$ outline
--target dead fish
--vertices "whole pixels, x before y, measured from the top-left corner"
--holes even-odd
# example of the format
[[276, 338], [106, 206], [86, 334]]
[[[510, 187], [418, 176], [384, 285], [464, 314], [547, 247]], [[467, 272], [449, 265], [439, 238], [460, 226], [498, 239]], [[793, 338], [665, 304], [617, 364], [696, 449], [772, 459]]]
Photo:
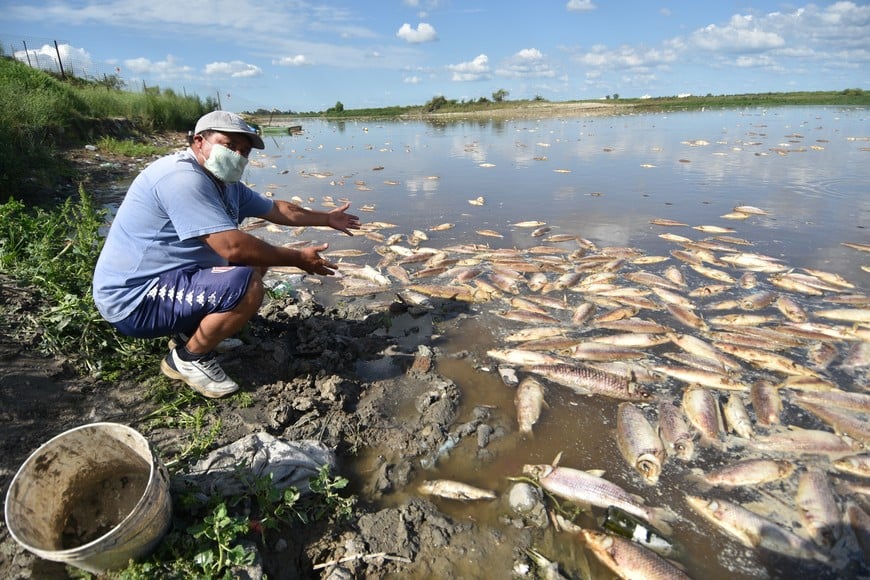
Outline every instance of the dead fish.
[[707, 285], [701, 286], [689, 292], [688, 295], [692, 297], [702, 298], [714, 296], [733, 288], [733, 285], [727, 284], [715, 284], [713, 285]]
[[724, 429], [718, 402], [715, 397], [710, 391], [700, 387], [692, 385], [685, 389], [682, 400], [682, 408], [689, 421], [701, 433], [701, 442], [718, 447], [721, 446], [721, 434]]
[[658, 404], [658, 432], [668, 455], [673, 455], [684, 461], [690, 461], [694, 455], [694, 433], [687, 424], [681, 408], [669, 402], [663, 401]]
[[531, 434], [533, 427], [537, 422], [540, 417], [543, 408], [545, 404], [545, 389], [543, 385], [532, 377], [526, 377], [519, 383], [515, 397], [515, 404], [519, 428], [519, 432], [523, 434]]
[[836, 434], [827, 431], [808, 429], [803, 429], [792, 426], [786, 431], [775, 432], [765, 436], [757, 436], [754, 440], [746, 443], [753, 449], [764, 452], [781, 452], [796, 455], [828, 455], [840, 457], [854, 453], [853, 445]]
[[628, 332], [626, 333], [605, 335], [591, 338], [592, 342], [622, 347], [637, 348], [645, 348], [670, 342], [666, 335]]
[[720, 366], [722, 371], [737, 371], [741, 369], [742, 365], [705, 340], [689, 334], [670, 332], [667, 336], [673, 343], [688, 353], [716, 361]]
[[533, 220], [529, 220], [527, 221], [522, 221], [511, 224], [515, 227], [524, 228], [537, 228], [545, 225], [545, 222]]
[[482, 230], [477, 230], [476, 233], [482, 236], [488, 237], [503, 238], [503, 235], [496, 231], [489, 229], [484, 229]]
[[748, 439], [752, 438], [754, 435], [752, 423], [747, 410], [739, 393], [732, 392], [723, 407], [723, 413], [727, 429], [736, 433], [741, 437]]
[[628, 401], [618, 404], [617, 415], [617, 440], [618, 446], [624, 458], [642, 477], [647, 484], [652, 485], [657, 484], [665, 454], [665, 450], [660, 438], [641, 410]]
[[818, 373], [800, 364], [785, 356], [771, 352], [718, 341], [716, 341], [712, 344], [717, 348], [726, 353], [748, 362], [762, 369], [778, 372], [789, 375], [819, 377]]
[[416, 284], [408, 287], [408, 289], [432, 297], [450, 300], [455, 300], [465, 302], [474, 302], [478, 301], [470, 288], [466, 286], [448, 285], [438, 285]]
[[596, 394], [624, 400], [644, 401], [651, 400], [652, 393], [637, 383], [626, 378], [607, 372], [585, 366], [577, 366], [565, 364], [557, 364], [545, 363], [532, 365], [528, 371], [541, 376], [549, 380], [570, 388], [581, 394], [587, 395]]
[[554, 356], [538, 352], [519, 349], [492, 349], [487, 351], [487, 355], [499, 361], [517, 365], [559, 365], [563, 361]]
[[743, 297], [739, 301], [740, 308], [747, 310], [760, 310], [772, 304], [778, 297], [776, 293], [768, 291], [759, 291]]
[[758, 423], [764, 426], [768, 426], [780, 423], [780, 417], [783, 407], [781, 398], [776, 387], [770, 382], [764, 380], [760, 380], [753, 383], [750, 389], [750, 398]]
[[751, 548], [762, 548], [793, 557], [825, 561], [829, 559], [809, 541], [796, 535], [788, 529], [735, 503], [720, 499], [710, 499], [694, 496], [687, 496], [687, 502], [691, 508], [725, 533], [741, 542], [745, 546]]
[[674, 227], [688, 227], [688, 224], [681, 222], [669, 219], [663, 218], [655, 218], [649, 221], [650, 224], [663, 226]]
[[734, 211], [738, 211], [743, 213], [755, 215], [769, 215], [767, 211], [757, 207], [749, 205], [740, 205], [733, 208]]
[[629, 317], [612, 320], [602, 320], [596, 319], [594, 325], [598, 328], [606, 329], [624, 332], [630, 332], [647, 334], [658, 334], [672, 332], [671, 328], [660, 324], [656, 322], [639, 318]]
[[854, 455], [838, 459], [832, 462], [832, 466], [838, 471], [849, 474], [865, 478], [870, 477], [870, 453], [861, 453], [863, 454]]
[[730, 284], [734, 284], [735, 280], [731, 275], [724, 271], [698, 264], [689, 264], [690, 267], [696, 272], [701, 275], [719, 282]]
[[824, 422], [829, 425], [838, 433], [847, 435], [851, 438], [862, 442], [865, 444], [870, 444], [870, 422], [866, 413], [851, 413], [845, 410], [829, 406], [824, 406], [804, 401], [797, 401], [797, 404], [804, 409], [812, 413]]
[[794, 396], [795, 402], [805, 402], [822, 406], [828, 408], [832, 407], [866, 413], [870, 412], [870, 395], [862, 393], [838, 390], [823, 392], [811, 392], [799, 393]]
[[631, 540], [615, 535], [597, 531], [582, 529], [581, 535], [590, 551], [606, 566], [615, 574], [621, 578], [641, 578], [651, 580], [689, 580], [689, 576], [675, 565], [653, 551]]
[[440, 231], [445, 231], [451, 229], [455, 227], [455, 224], [451, 223], [444, 223], [433, 226], [428, 230], [435, 232]]
[[635, 348], [625, 347], [589, 341], [576, 345], [570, 349], [570, 357], [576, 359], [594, 361], [628, 360], [642, 358], [646, 356], [644, 352]]
[[855, 285], [849, 282], [840, 275], [835, 273], [828, 272], [815, 269], [800, 268], [805, 272], [822, 280], [827, 283], [850, 289], [855, 288]]
[[709, 331], [709, 326], [700, 315], [691, 310], [675, 304], [666, 304], [665, 306], [669, 313], [676, 319], [683, 324], [691, 328], [702, 331]]
[[524, 474], [537, 480], [543, 489], [559, 497], [574, 502], [604, 508], [614, 506], [630, 514], [643, 519], [666, 534], [670, 534], [670, 526], [668, 522], [673, 520], [676, 515], [666, 508], [646, 506], [642, 498], [629, 493], [618, 485], [599, 476], [597, 472], [583, 471], [571, 468], [545, 464], [533, 465], [528, 464], [523, 467]]
[[578, 236], [569, 234], [556, 234], [545, 238], [545, 241], [552, 243], [557, 243], [571, 241], [576, 241], [578, 238]]
[[536, 324], [554, 324], [558, 323], [558, 319], [545, 313], [539, 313], [522, 310], [513, 309], [505, 312], [500, 312], [496, 314], [502, 318], [503, 318], [520, 322]]
[[655, 372], [680, 380], [690, 385], [694, 384], [714, 389], [736, 391], [744, 391], [748, 390], [748, 386], [738, 379], [733, 378], [720, 372], [708, 371], [693, 368], [669, 365], [655, 365], [651, 367]]
[[810, 468], [800, 475], [795, 501], [805, 529], [816, 544], [823, 547], [832, 547], [842, 535], [843, 531], [841, 518], [838, 507], [826, 474], [818, 468]]
[[531, 232], [531, 236], [534, 237], [540, 237], [550, 232], [551, 228], [547, 226], [537, 228]]
[[785, 295], [781, 295], [776, 298], [775, 304], [776, 308], [789, 320], [793, 322], [805, 322], [808, 318], [807, 312], [792, 297]]
[[559, 326], [545, 326], [532, 328], [522, 329], [507, 336], [504, 340], [508, 342], [522, 342], [558, 336], [564, 336], [566, 332], [566, 328]]
[[870, 309], [866, 308], [862, 309], [848, 309], [842, 308], [840, 309], [827, 309], [814, 311], [812, 315], [832, 320], [863, 324], [870, 324]]
[[758, 485], [775, 481], [789, 477], [794, 471], [796, 467], [795, 463], [785, 460], [755, 459], [748, 459], [729, 464], [700, 476], [700, 480], [707, 485], [715, 487], [722, 487], [726, 488]]
[[758, 326], [769, 323], [778, 321], [778, 317], [771, 315], [762, 315], [739, 313], [730, 314], [712, 317], [707, 320], [710, 324], [721, 327], [738, 326]]
[[535, 351], [558, 352], [566, 351], [587, 339], [580, 337], [572, 337], [564, 336], [557, 336], [535, 339], [523, 342], [518, 345], [520, 349]]
[[496, 498], [496, 494], [492, 491], [479, 488], [465, 483], [449, 480], [441, 479], [424, 481], [418, 488], [419, 492], [426, 495], [433, 495], [444, 498], [464, 501], [473, 500], [490, 500]]

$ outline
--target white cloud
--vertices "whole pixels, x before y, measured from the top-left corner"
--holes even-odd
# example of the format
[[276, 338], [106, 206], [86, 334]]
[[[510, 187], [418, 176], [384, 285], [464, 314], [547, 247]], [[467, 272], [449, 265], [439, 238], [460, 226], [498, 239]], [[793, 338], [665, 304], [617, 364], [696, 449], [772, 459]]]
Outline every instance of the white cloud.
[[481, 54], [471, 61], [448, 66], [447, 68], [453, 72], [451, 80], [459, 82], [474, 81], [482, 79], [489, 78], [489, 71], [488, 58], [485, 54]]
[[193, 69], [189, 66], [183, 65], [172, 55], [167, 55], [165, 59], [160, 61], [154, 61], [144, 58], [128, 59], [124, 61], [124, 68], [138, 75], [145, 76], [162, 80], [169, 80], [186, 79], [191, 77], [193, 73]]
[[420, 22], [415, 30], [408, 23], [404, 23], [396, 34], [396, 36], [410, 43], [417, 43], [430, 42], [437, 39], [437, 33], [434, 27], [427, 23]]
[[262, 68], [240, 61], [232, 61], [230, 62], [216, 62], [205, 65], [205, 74], [209, 76], [237, 78], [257, 77], [263, 75]]
[[566, 5], [566, 9], [570, 11], [590, 11], [596, 9], [596, 5], [590, 0], [569, 0]]
[[692, 33], [691, 40], [695, 47], [708, 51], [747, 52], [756, 52], [783, 46], [786, 42], [778, 33], [766, 30], [750, 16], [734, 15], [726, 26], [719, 26], [712, 24]]
[[308, 64], [308, 62], [305, 56], [301, 54], [298, 54], [293, 56], [286, 56], [279, 59], [273, 60], [271, 63], [280, 66], [302, 66]]
[[676, 61], [678, 57], [677, 52], [670, 48], [656, 49], [646, 49], [625, 45], [612, 49], [604, 45], [594, 45], [590, 51], [578, 56], [578, 61], [583, 64], [594, 68], [607, 69], [642, 68], [661, 66]]
[[500, 76], [519, 78], [544, 77], [555, 77], [556, 73], [546, 61], [544, 56], [537, 48], [529, 48], [521, 50], [511, 57], [506, 60], [503, 66], [496, 70], [496, 74]]
[[13, 55], [15, 59], [26, 63], [29, 62], [31, 66], [60, 74], [60, 68], [58, 62], [58, 52], [62, 63], [67, 68], [73, 65], [74, 71], [66, 70], [65, 72], [83, 77], [93, 76], [96, 72], [90, 54], [83, 49], [76, 48], [68, 44], [59, 44], [56, 51], [54, 46], [47, 44], [38, 49], [29, 49], [25, 51], [16, 51]]
[[408, 84], [417, 84], [421, 82], [421, 79], [417, 76], [415, 75], [403, 78], [403, 83]]

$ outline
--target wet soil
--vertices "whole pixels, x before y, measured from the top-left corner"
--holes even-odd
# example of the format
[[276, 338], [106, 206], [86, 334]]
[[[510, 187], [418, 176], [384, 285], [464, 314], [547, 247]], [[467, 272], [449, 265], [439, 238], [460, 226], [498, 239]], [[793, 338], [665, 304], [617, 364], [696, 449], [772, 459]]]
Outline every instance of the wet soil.
[[[521, 518], [507, 519], [500, 533], [482, 527], [468, 516], [441, 512], [442, 500], [433, 501], [407, 488], [420, 476], [421, 463], [464, 437], [478, 447], [481, 460], [487, 460], [486, 446], [501, 433], [485, 408], [475, 408], [469, 416], [459, 416], [461, 393], [456, 385], [436, 371], [439, 359], [448, 355], [440, 350], [437, 338], [466, 319], [464, 307], [446, 302], [424, 311], [408, 309], [388, 299], [377, 302], [364, 297], [336, 302], [316, 280], [299, 279], [292, 292], [267, 302], [245, 330], [243, 347], [221, 357], [222, 365], [254, 402], [246, 407], [236, 398], [216, 401], [211, 411], [222, 424], [213, 446], [217, 448], [260, 430], [288, 440], [317, 439], [336, 450], [337, 472], [351, 479], [352, 491], [360, 497], [353, 519], [335, 526], [317, 523], [265, 534], [265, 544], [252, 534], [262, 559], [262, 571], [270, 578], [343, 578], [506, 577], [517, 562], [527, 562], [522, 550], [531, 545], [530, 531]], [[163, 456], [174, 457], [190, 442], [190, 433], [181, 428], [150, 428], [145, 418], [155, 407], [144, 385], [130, 381], [111, 382], [75, 374], [61, 358], [43, 356], [39, 350], [40, 330], [32, 317], [43, 303], [38, 291], [0, 274], [0, 491], [4, 498], [17, 469], [40, 444], [73, 427], [98, 421], [120, 422], [141, 430]], [[116, 195], [150, 159], [117, 158], [82, 148], [64, 153], [79, 166], [81, 184], [96, 197]], [[69, 578], [71, 569], [36, 557], [14, 542], [4, 522], [0, 527], [0, 578]], [[184, 147], [183, 134], [159, 136], [161, 142]], [[70, 182], [66, 191], [75, 193], [78, 183]]]

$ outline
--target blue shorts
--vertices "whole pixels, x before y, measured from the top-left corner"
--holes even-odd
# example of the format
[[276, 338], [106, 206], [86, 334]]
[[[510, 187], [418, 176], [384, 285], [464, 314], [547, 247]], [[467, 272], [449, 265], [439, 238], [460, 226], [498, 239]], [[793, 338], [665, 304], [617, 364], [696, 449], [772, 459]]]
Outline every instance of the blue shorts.
[[112, 325], [122, 334], [138, 338], [152, 338], [181, 333], [192, 335], [207, 314], [230, 311], [235, 308], [247, 291], [254, 269], [246, 266], [226, 266], [209, 268], [187, 267], [169, 271], [160, 275], [155, 286], [128, 317]]

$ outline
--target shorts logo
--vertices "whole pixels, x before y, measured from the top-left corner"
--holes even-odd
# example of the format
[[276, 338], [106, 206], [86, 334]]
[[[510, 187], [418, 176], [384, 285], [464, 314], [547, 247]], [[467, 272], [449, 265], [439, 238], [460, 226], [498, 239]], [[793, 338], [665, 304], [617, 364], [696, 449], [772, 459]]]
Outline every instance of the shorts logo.
[[235, 269], [235, 266], [226, 266], [222, 267], [214, 267], [211, 269], [213, 273], [217, 274], [218, 273], [224, 273], [232, 270]]

